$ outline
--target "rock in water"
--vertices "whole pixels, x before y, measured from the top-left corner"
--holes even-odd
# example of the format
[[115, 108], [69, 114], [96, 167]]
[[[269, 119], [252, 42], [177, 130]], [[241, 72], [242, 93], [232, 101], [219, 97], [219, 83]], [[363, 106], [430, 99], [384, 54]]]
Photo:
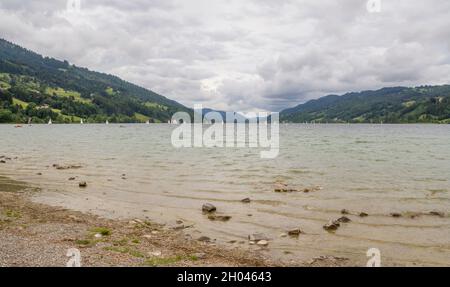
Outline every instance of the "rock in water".
[[297, 228], [299, 229], [294, 229], [290, 230], [287, 232], [289, 236], [293, 237], [297, 237], [301, 234], [303, 233], [301, 229]]
[[398, 218], [402, 216], [400, 213], [391, 213], [390, 215], [395, 218]]
[[87, 187], [87, 183], [85, 182], [80, 182], [79, 184], [79, 188], [80, 187], [84, 188]]
[[262, 246], [268, 246], [268, 244], [269, 244], [267, 240], [261, 240], [257, 242], [257, 245]]
[[208, 237], [206, 236], [202, 236], [200, 237], [196, 240], [203, 242], [209, 242], [212, 240]]
[[212, 212], [216, 211], [216, 207], [213, 205], [209, 203], [207, 203], [202, 206], [202, 211], [205, 212], [211, 213]]
[[231, 218], [231, 216], [214, 215], [209, 215], [208, 218], [209, 220], [216, 221], [221, 221], [225, 222], [230, 220]]
[[367, 214], [368, 213], [363, 212], [359, 213], [359, 216], [362, 217], [366, 217], [369, 215]]
[[341, 217], [335, 221], [342, 223], [347, 223], [352, 221], [347, 217], [343, 216], [344, 217]]
[[250, 203], [251, 201], [251, 199], [249, 198], [244, 198], [246, 199], [242, 199], [241, 202], [244, 203]]
[[262, 240], [266, 240], [267, 241], [269, 240], [267, 236], [263, 234], [259, 233], [256, 233], [248, 236], [249, 241], [252, 241], [257, 243], [258, 242]]
[[430, 213], [429, 211], [429, 214], [434, 216], [445, 217], [445, 214], [442, 212], [435, 211], [431, 211]]
[[341, 212], [341, 214], [346, 215], [350, 213], [348, 210], [344, 209], [342, 209]]
[[340, 223], [336, 221], [330, 221], [330, 222], [324, 225], [323, 228], [328, 231], [335, 231], [340, 227]]

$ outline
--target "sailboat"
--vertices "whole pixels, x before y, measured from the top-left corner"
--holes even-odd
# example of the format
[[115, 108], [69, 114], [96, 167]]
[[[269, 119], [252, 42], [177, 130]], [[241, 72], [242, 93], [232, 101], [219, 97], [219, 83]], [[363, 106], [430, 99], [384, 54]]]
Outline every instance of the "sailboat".
[[51, 117], [48, 123], [48, 125], [51, 125], [52, 123]]
[[80, 122], [80, 124], [84, 124], [83, 119], [81, 119]]
[[147, 125], [151, 123], [150, 122], [148, 119], [146, 122]]
[[105, 124], [108, 125], [109, 125], [109, 121], [107, 119]]

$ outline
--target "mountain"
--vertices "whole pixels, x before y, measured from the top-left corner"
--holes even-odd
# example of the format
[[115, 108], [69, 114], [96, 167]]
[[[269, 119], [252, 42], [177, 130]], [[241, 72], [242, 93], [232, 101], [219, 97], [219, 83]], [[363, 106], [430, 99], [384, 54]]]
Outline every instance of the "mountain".
[[348, 93], [341, 96], [331, 95], [316, 99], [289, 109], [283, 110], [280, 114], [280, 121], [301, 123], [305, 122], [332, 123], [378, 123], [382, 122], [387, 123], [450, 123], [450, 85], [443, 85], [439, 86], [423, 86], [411, 88], [403, 87], [384, 88], [376, 91], [365, 91], [357, 93]]
[[30, 117], [35, 123], [46, 122], [51, 118], [54, 122], [80, 122], [81, 118], [88, 122], [104, 122], [108, 120], [112, 122], [166, 122], [170, 119], [172, 114], [178, 111], [185, 111], [192, 114], [191, 110], [180, 104], [156, 93], [120, 79], [115, 76], [92, 71], [72, 65], [67, 62], [45, 57], [2, 39], [0, 39], [0, 122], [13, 122], [20, 123], [27, 122]]

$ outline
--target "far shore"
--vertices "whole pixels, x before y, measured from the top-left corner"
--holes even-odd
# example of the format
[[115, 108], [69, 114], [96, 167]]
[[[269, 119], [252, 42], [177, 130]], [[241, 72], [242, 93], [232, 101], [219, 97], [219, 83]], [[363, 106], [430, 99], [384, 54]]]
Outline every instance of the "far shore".
[[52, 206], [32, 202], [30, 198], [33, 192], [40, 192], [25, 183], [14, 181], [8, 178], [0, 177], [0, 244], [0, 267], [25, 266], [57, 266], [64, 267], [70, 258], [66, 256], [69, 249], [76, 248], [81, 252], [81, 266], [231, 266], [347, 266], [352, 264], [348, 261], [324, 256], [308, 262], [276, 262], [257, 252], [227, 248], [211, 242], [189, 238], [181, 231], [173, 230], [152, 222], [138, 219], [120, 220], [113, 220], [101, 218], [97, 216]]

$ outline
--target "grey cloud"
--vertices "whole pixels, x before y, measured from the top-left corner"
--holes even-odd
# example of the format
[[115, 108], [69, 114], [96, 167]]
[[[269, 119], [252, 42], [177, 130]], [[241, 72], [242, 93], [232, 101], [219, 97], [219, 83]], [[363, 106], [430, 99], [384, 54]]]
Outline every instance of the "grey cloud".
[[305, 0], [262, 1], [176, 0], [137, 0], [131, 1], [109, 0], [82, 0], [82, 10], [80, 14], [67, 13], [65, 0], [22, 1], [2, 0], [0, 4], [0, 36], [43, 54], [67, 60], [79, 66], [114, 74], [153, 90], [189, 106], [199, 103], [212, 108], [243, 111], [260, 109], [277, 110], [328, 94], [379, 88], [385, 86], [447, 83], [450, 70], [450, 20], [448, 16], [450, 2], [443, 0], [425, 1], [413, 0], [382, 0], [382, 12], [371, 14], [366, 11], [364, 0], [321, 1]]

